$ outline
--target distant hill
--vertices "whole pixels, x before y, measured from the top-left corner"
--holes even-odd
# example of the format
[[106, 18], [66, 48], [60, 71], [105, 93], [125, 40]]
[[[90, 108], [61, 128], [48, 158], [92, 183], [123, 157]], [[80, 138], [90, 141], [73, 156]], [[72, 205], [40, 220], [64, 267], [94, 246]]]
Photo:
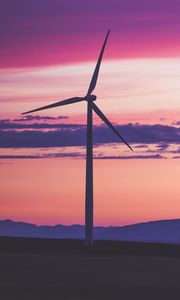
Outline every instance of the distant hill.
[[[114, 226], [106, 227], [100, 226], [94, 228], [94, 238], [104, 240], [112, 240], [133, 241], [167, 243], [180, 243], [180, 219], [173, 220], [164, 220], [147, 222], [129, 225], [127, 226]], [[76, 239], [84, 239], [84, 226], [80, 225], [76, 225], [66, 226], [62, 225], [48, 226], [38, 226], [33, 224], [21, 222], [17, 222], [10, 220], [0, 220], [0, 236], [27, 237], [49, 238]]]

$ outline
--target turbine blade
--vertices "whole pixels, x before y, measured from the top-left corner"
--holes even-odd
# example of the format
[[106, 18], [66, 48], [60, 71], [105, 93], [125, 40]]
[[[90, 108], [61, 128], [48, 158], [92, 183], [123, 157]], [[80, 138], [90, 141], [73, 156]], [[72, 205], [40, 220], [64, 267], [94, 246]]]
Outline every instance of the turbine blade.
[[126, 141], [120, 134], [116, 129], [107, 118], [97, 106], [97, 104], [96, 106], [94, 102], [93, 101], [92, 107], [95, 113], [104, 121], [117, 136], [129, 147], [132, 152], [134, 150], [131, 147]]
[[82, 97], [73, 97], [75, 98], [71, 98], [67, 99], [57, 102], [54, 103], [49, 105], [44, 106], [39, 108], [24, 112], [21, 114], [26, 114], [39, 111], [42, 110], [56, 107], [65, 105], [74, 103], [83, 101], [85, 99]]
[[87, 94], [88, 95], [90, 95], [94, 89], [96, 85], [99, 71], [101, 62], [103, 55], [103, 54], [106, 44], [110, 31], [109, 29], [108, 31], [105, 39], [100, 53], [99, 56], [94, 72], [91, 80]]

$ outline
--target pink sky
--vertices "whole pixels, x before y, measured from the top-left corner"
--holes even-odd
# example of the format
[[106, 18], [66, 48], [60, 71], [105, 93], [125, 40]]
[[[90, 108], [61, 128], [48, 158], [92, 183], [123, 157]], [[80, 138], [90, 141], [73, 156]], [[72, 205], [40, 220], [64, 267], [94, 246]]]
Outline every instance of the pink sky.
[[[134, 160], [95, 160], [94, 167], [95, 193], [95, 225], [120, 225], [149, 220], [179, 218], [179, 195], [180, 191], [179, 182], [179, 166], [175, 160], [155, 160], [151, 159], [146, 161]], [[1, 207], [0, 218], [10, 218], [16, 220], [21, 220], [38, 224], [54, 224], [61, 223], [66, 224], [79, 223], [83, 224], [84, 220], [84, 189], [85, 161], [81, 159], [46, 159], [42, 160], [16, 160], [6, 161], [1, 166], [1, 171], [4, 173], [1, 181]]]
[[[85, 174], [84, 143], [86, 115], [86, 104], [81, 103], [34, 114], [34, 120], [20, 120], [21, 112], [56, 101], [75, 96], [84, 96], [86, 92], [102, 42], [109, 27], [111, 31], [105, 52], [95, 93], [98, 105], [108, 117], [129, 140], [134, 149], [133, 154], [110, 136], [109, 129], [102, 127], [102, 123], [95, 117], [95, 159], [94, 163], [95, 183], [95, 225], [119, 225], [149, 220], [179, 218], [180, 208], [179, 200], [180, 190], [179, 186], [180, 170], [179, 166], [180, 150], [180, 122], [179, 118], [180, 112], [180, 62], [179, 19], [180, 5], [178, 1], [173, 0], [135, 0], [89, 1], [77, 0], [76, 5], [73, 0], [59, 0], [32, 1], [27, 5], [19, 0], [13, 0], [10, 6], [4, 1], [0, 13], [2, 40], [0, 52], [0, 167], [2, 176], [0, 192], [0, 219], [8, 218], [43, 224], [62, 224], [84, 223], [84, 192]], [[57, 134], [61, 145], [53, 144]], [[61, 124], [60, 130], [56, 124]], [[79, 124], [79, 128], [72, 125]]]

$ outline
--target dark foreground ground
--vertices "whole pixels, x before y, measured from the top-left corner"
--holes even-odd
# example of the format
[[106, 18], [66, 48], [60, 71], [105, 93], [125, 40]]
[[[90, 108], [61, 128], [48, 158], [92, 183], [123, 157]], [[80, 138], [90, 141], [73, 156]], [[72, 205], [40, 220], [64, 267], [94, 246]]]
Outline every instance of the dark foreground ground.
[[18, 238], [0, 238], [0, 300], [28, 300], [55, 299], [62, 300], [66, 299], [70, 300], [83, 299], [147, 299], [180, 299], [180, 245], [175, 245], [150, 244], [127, 242], [96, 241], [94, 247], [89, 250], [85, 249], [82, 241], [70, 240], [30, 239]]

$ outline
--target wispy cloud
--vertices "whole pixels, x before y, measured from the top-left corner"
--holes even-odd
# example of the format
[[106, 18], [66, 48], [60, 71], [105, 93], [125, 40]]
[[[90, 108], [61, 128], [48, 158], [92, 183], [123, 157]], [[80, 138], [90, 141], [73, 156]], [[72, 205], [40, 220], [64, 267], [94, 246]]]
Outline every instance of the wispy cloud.
[[158, 144], [158, 147], [159, 151], [164, 151], [168, 149], [169, 145], [170, 144], [166, 143], [162, 142], [163, 143]]
[[180, 126], [180, 121], [176, 121], [171, 123], [173, 124], [171, 125], [176, 126]]

